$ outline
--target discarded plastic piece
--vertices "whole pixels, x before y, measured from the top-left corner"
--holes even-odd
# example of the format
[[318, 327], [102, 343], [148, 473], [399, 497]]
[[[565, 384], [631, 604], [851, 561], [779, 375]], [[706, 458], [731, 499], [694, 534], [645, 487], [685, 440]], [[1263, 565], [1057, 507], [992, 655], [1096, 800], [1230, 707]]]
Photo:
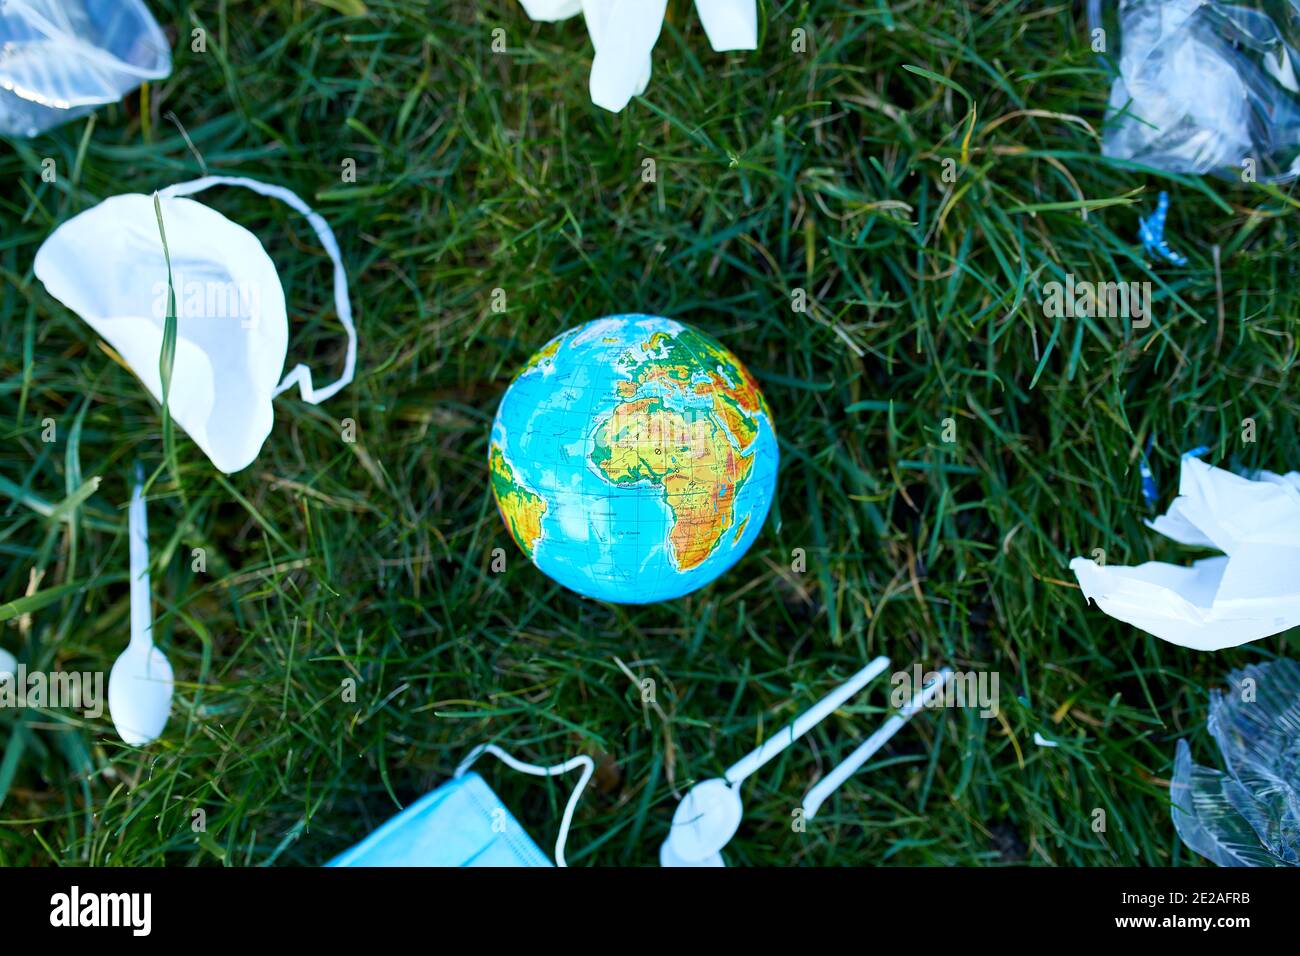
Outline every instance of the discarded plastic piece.
[[[1118, 11], [1120, 42], [1118, 69], [1109, 100], [1102, 154], [1177, 173], [1216, 173], [1229, 178], [1282, 182], [1300, 174], [1300, 87], [1295, 70], [1300, 43], [1300, 22], [1290, 10], [1279, 9], [1278, 19], [1269, 10], [1291, 7], [1268, 0], [1120, 0]], [[1101, 0], [1089, 0], [1092, 31], [1104, 30]]]
[[889, 659], [880, 655], [753, 751], [728, 768], [723, 777], [708, 779], [694, 785], [678, 804], [668, 837], [660, 854], [663, 865], [722, 866], [721, 850], [736, 832], [743, 816], [743, 806], [739, 792], [741, 782], [787, 748], [800, 737], [853, 696], [889, 666]]
[[154, 643], [146, 507], [143, 495], [143, 469], [137, 464], [137, 474], [129, 509], [130, 633], [128, 646], [115, 661], [109, 676], [108, 693], [110, 714], [119, 736], [126, 743], [135, 746], [147, 745], [160, 736], [169, 718], [173, 693], [173, 671], [168, 659]]
[[1188, 259], [1170, 248], [1164, 238], [1164, 232], [1169, 202], [1167, 192], [1160, 191], [1156, 209], [1150, 216], [1139, 220], [1139, 240], [1148, 252], [1163, 258], [1176, 265], [1183, 266], [1187, 264]]
[[939, 693], [943, 691], [952, 675], [952, 670], [945, 668], [939, 672], [936, 679], [930, 684], [917, 690], [909, 702], [888, 720], [847, 758], [811, 789], [802, 801], [806, 819], [812, 819], [829, 796], [854, 774], [863, 764], [891, 739], [916, 712], [924, 707]]
[[[160, 358], [165, 329], [169, 261], [175, 291], [176, 343], [168, 403], [172, 417], [223, 473], [237, 472], [254, 462], [274, 423], [272, 398], [296, 385], [303, 401], [318, 405], [353, 380], [358, 345], [345, 272], [336, 238], [326, 221], [290, 189], [242, 177], [212, 176], [171, 185], [157, 193], [170, 258], [165, 254], [152, 195], [126, 194], [111, 197], [61, 224], [38, 249], [33, 269], [50, 294], [76, 313], [114, 348], [158, 402], [162, 401]], [[287, 204], [306, 217], [333, 265], [335, 310], [347, 338], [342, 376], [330, 384], [315, 387], [310, 367], [301, 363], [284, 373], [289, 331], [284, 292], [276, 268], [257, 237], [213, 208], [186, 197], [214, 186], [239, 186]]]
[[88, 113], [99, 106], [117, 101], [144, 81], [162, 79], [171, 73], [171, 56], [167, 40], [141, 0], [0, 0], [0, 134], [29, 137]]
[[1198, 560], [1189, 567], [1153, 561], [1134, 567], [1098, 565], [1088, 558], [1076, 557], [1070, 563], [1086, 599], [1092, 600], [1107, 614], [1172, 643], [1198, 650], [1218, 650], [1266, 637], [1300, 624], [1300, 582], [1294, 570], [1300, 565], [1300, 472], [1280, 476], [1262, 471], [1253, 479], [1213, 467], [1188, 453], [1181, 460], [1180, 494], [1164, 516], [1145, 522], [1149, 528], [1184, 545], [1218, 549], [1223, 555]]
[[[669, 834], [659, 852], [662, 866], [713, 867], [726, 866], [720, 852], [738, 829], [744, 813], [739, 788], [743, 781], [837, 709], [889, 666], [889, 659], [882, 656], [875, 659], [754, 750], [728, 768], [723, 778], [706, 779], [694, 785], [678, 804]], [[812, 818], [826, 798], [894, 735], [919, 708], [945, 686], [952, 672], [944, 669], [936, 681], [916, 693], [912, 700], [810, 790], [803, 802], [805, 819]]]
[[755, 0], [696, 0], [695, 5], [712, 48], [716, 52], [753, 50], [757, 48], [757, 10]]
[[1179, 740], [1170, 792], [1172, 822], [1186, 846], [1221, 866], [1300, 866], [1300, 663], [1285, 659], [1246, 667], [1229, 675], [1230, 692], [1212, 691], [1208, 727], [1222, 754], [1226, 773], [1194, 764], [1186, 740]]
[[[550, 22], [564, 20], [582, 11], [595, 52], [589, 84], [592, 103], [612, 112], [621, 112], [632, 97], [645, 92], [651, 75], [651, 54], [659, 36], [667, 6], [667, 0], [520, 0], [526, 12], [532, 20]], [[696, 7], [712, 48], [718, 52], [757, 49], [757, 0], [696, 0]]]
[[1148, 460], [1153, 444], [1153, 437], [1149, 437], [1139, 463], [1139, 469], [1141, 480], [1142, 493], [1147, 507], [1154, 509], [1158, 501], [1158, 488]]
[[584, 754], [548, 768], [519, 761], [496, 745], [479, 745], [461, 762], [451, 779], [390, 819], [356, 845], [327, 863], [329, 867], [495, 867], [499, 866], [550, 867], [550, 861], [477, 772], [468, 769], [483, 753], [490, 753], [517, 771], [539, 776], [555, 776], [581, 767], [583, 771], [566, 805], [555, 847], [556, 866], [565, 867], [564, 848], [576, 805], [594, 771], [594, 761]]

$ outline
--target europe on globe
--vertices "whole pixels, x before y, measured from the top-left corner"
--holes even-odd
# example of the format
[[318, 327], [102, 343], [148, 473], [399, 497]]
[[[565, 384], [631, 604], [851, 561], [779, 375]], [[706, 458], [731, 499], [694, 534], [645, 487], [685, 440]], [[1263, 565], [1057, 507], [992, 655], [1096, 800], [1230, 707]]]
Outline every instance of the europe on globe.
[[770, 411], [753, 377], [730, 351], [706, 334], [674, 320], [646, 315], [622, 315], [597, 319], [559, 334], [529, 359], [503, 396], [492, 429], [489, 452], [491, 487], [502, 518], [516, 543], [543, 573], [581, 595], [613, 602], [647, 603], [680, 597], [707, 584], [732, 567], [759, 535], [774, 496], [779, 450]]

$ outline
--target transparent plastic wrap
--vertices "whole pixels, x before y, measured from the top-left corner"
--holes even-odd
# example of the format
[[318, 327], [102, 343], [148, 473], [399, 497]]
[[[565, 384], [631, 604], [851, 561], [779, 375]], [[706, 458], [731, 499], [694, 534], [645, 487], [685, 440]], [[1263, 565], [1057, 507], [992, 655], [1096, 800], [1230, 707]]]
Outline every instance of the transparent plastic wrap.
[[1171, 815], [1178, 834], [1191, 849], [1222, 866], [1300, 866], [1300, 663], [1288, 659], [1245, 667], [1228, 675], [1229, 693], [1212, 692], [1208, 727], [1221, 752], [1226, 772], [1193, 764], [1187, 742], [1179, 740], [1171, 789]]
[[[1120, 0], [1118, 5], [1089, 0], [1091, 29], [1105, 29], [1108, 38], [1118, 26], [1118, 71], [1108, 105], [1102, 153], [1176, 173], [1212, 173], [1239, 178], [1248, 173], [1259, 181], [1284, 182], [1300, 174], [1300, 85], [1296, 72], [1300, 32], [1300, 8], [1290, 0]], [[1105, 52], [1112, 58], [1117, 48], [1108, 41]]]
[[144, 81], [166, 77], [172, 69], [168, 41], [141, 0], [0, 0], [0, 135], [30, 137], [89, 112], [99, 106], [117, 101]]

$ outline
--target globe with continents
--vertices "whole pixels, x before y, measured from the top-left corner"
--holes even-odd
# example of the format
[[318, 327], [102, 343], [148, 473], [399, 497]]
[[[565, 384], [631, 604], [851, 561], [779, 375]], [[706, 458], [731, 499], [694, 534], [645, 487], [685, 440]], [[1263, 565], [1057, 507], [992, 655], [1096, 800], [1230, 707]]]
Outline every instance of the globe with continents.
[[774, 495], [779, 450], [769, 409], [752, 376], [733, 354], [711, 337], [677, 321], [643, 314], [600, 318], [560, 334], [532, 356], [511, 384], [497, 411], [489, 446], [491, 486], [503, 519], [516, 543], [542, 572], [581, 595], [620, 603], [646, 603], [680, 597], [712, 581], [733, 565], [759, 535]]

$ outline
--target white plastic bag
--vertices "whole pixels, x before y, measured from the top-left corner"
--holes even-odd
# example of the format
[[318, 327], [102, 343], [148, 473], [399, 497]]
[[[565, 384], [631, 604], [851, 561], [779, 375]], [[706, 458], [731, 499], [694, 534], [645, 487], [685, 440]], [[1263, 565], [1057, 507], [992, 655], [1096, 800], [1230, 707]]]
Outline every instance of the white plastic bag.
[[[1132, 160], [1174, 173], [1220, 173], [1239, 178], [1248, 171], [1259, 181], [1285, 182], [1300, 173], [1300, 82], [1296, 81], [1300, 23], [1295, 7], [1285, 0], [1119, 0], [1119, 73], [1112, 87], [1102, 151], [1105, 156]], [[1101, 0], [1090, 0], [1092, 30], [1103, 28]]]
[[1076, 557], [1070, 564], [1085, 597], [1096, 603], [1107, 614], [1172, 643], [1197, 650], [1218, 650], [1247, 643], [1300, 625], [1300, 472], [1279, 475], [1263, 471], [1252, 479], [1214, 467], [1190, 455], [1183, 456], [1178, 496], [1164, 515], [1146, 523], [1153, 530], [1183, 545], [1220, 550], [1222, 555], [1197, 560], [1189, 567], [1152, 561], [1134, 567], [1099, 565], [1087, 557]]
[[0, 135], [32, 136], [119, 99], [144, 81], [163, 78], [171, 73], [171, 57], [166, 38], [141, 0], [0, 0]]

